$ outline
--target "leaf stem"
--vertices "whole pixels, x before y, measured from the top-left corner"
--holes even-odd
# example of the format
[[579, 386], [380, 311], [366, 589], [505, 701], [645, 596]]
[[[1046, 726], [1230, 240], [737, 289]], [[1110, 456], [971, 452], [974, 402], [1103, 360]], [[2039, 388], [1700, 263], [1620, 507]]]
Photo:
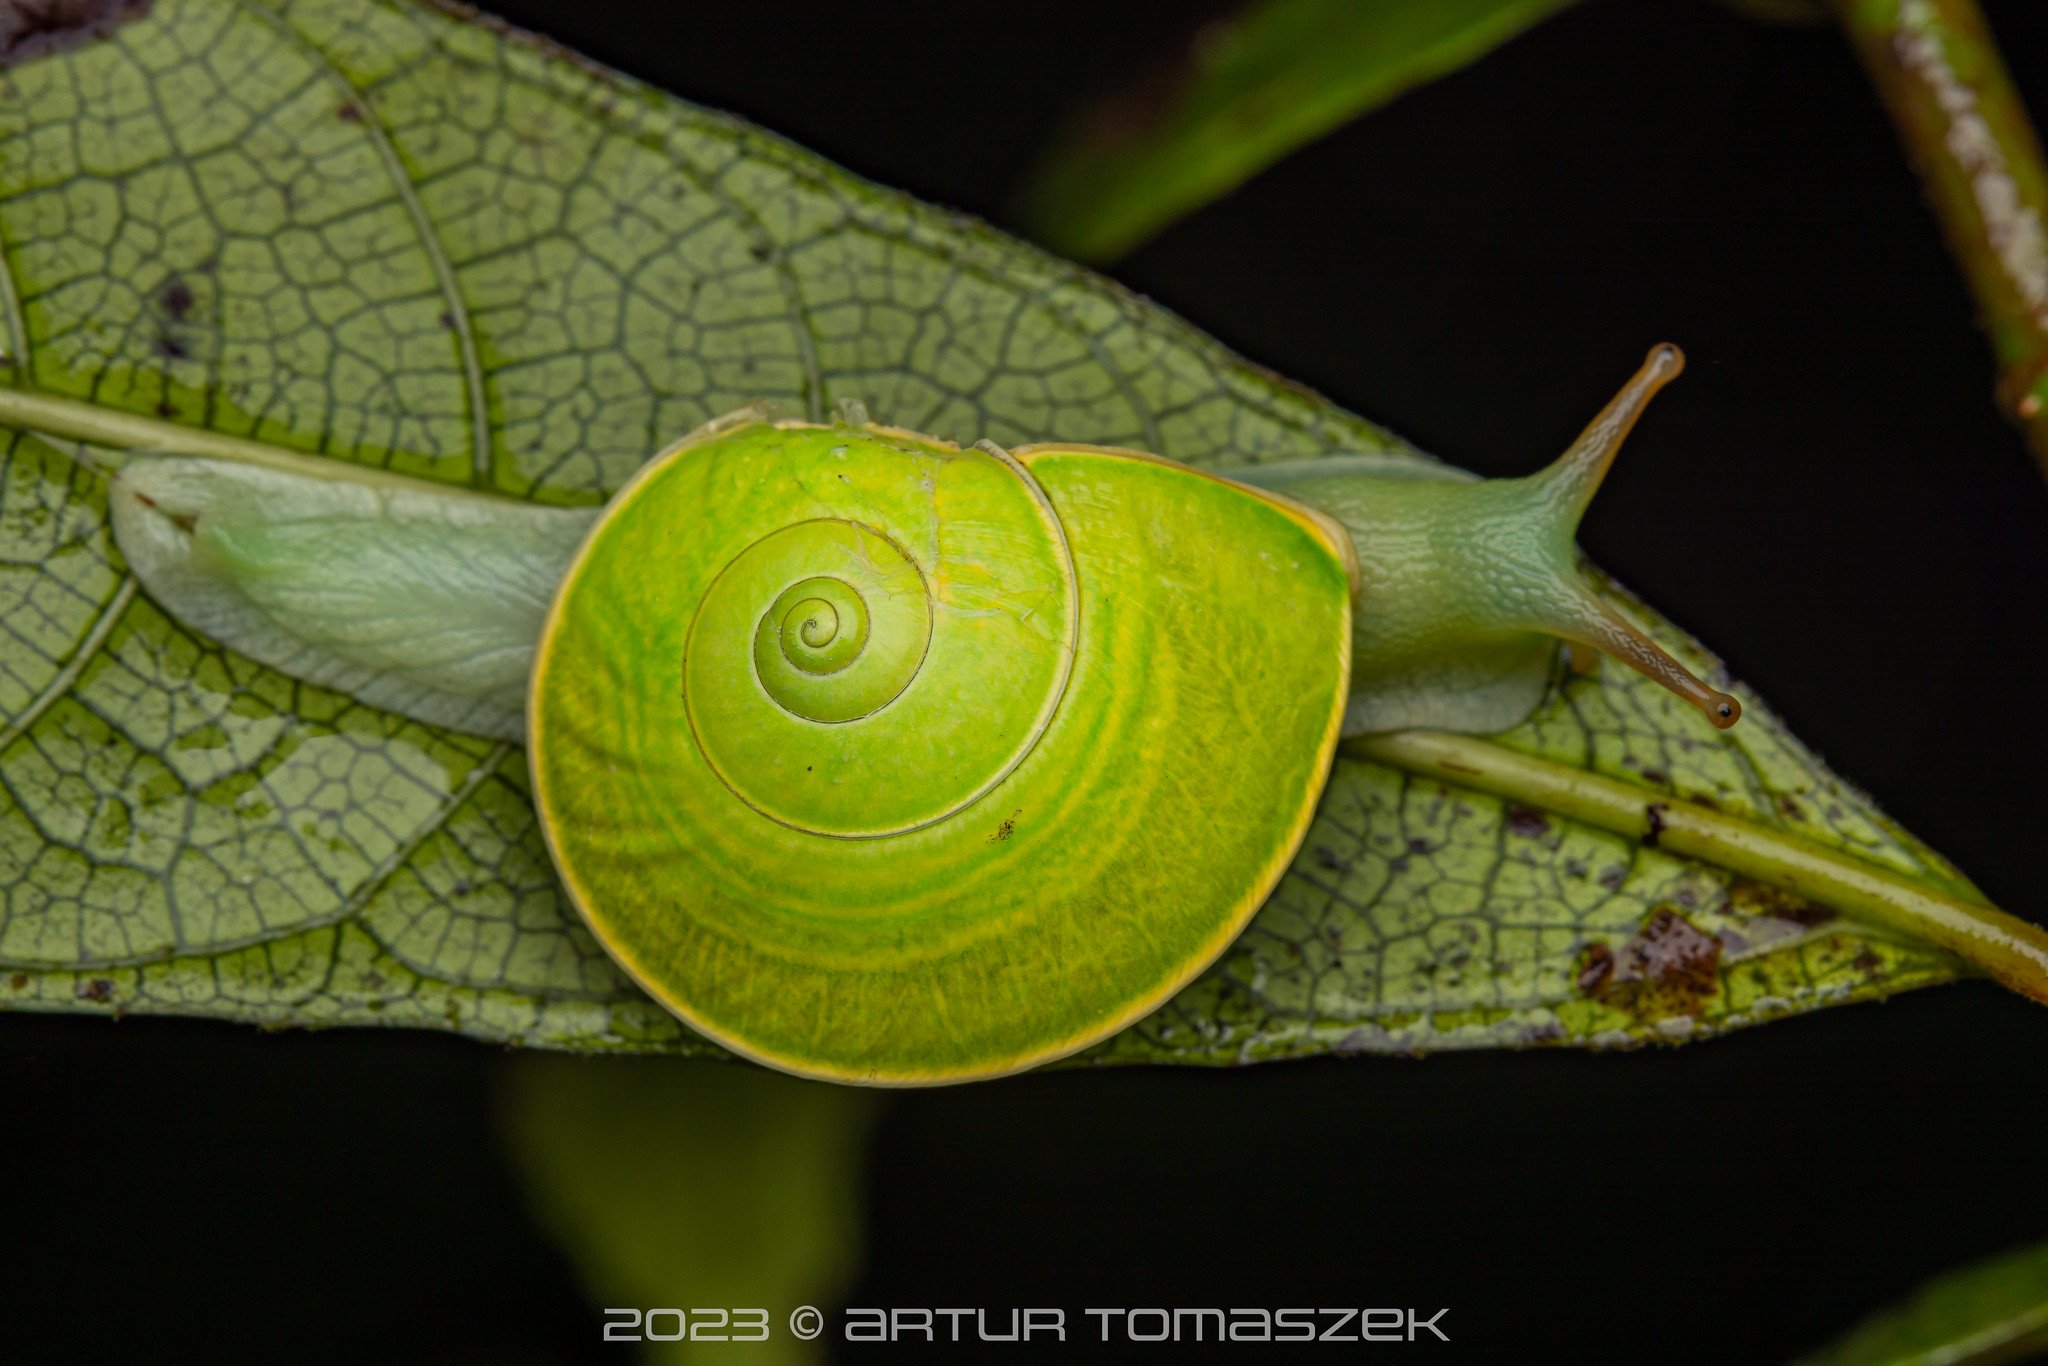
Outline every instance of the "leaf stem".
[[1693, 802], [1669, 797], [1611, 778], [1518, 752], [1478, 737], [1416, 731], [1364, 737], [1346, 743], [1349, 751], [1372, 760], [1548, 810], [1682, 856], [1696, 858], [1937, 947], [1968, 962], [2020, 994], [2048, 1005], [2048, 931], [1985, 904], [1954, 897], [1852, 856]]
[[1832, 0], [1841, 24], [1883, 97], [1972, 291], [1999, 366], [1998, 403], [2022, 429], [2043, 472], [2048, 475], [2048, 226], [2048, 175], [2039, 141], [1976, 0]]
[[211, 431], [138, 415], [75, 399], [0, 385], [0, 425], [103, 446], [215, 459], [315, 478], [421, 491], [444, 496], [500, 499], [504, 497]]

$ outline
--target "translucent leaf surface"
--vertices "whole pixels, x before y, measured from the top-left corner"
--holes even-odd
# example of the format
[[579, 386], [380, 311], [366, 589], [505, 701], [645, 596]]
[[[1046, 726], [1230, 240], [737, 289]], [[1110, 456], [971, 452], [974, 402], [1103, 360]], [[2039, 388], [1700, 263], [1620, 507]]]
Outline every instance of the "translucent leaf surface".
[[[861, 182], [784, 143], [486, 22], [399, 0], [162, 0], [104, 40], [23, 63], [0, 76], [0, 329], [18, 372], [38, 388], [350, 460], [561, 502], [595, 502], [675, 434], [747, 400], [779, 396], [812, 410], [857, 397], [887, 421], [967, 441], [1080, 440], [1133, 445], [1204, 465], [1363, 450], [1422, 460], [1394, 437], [1236, 358], [1160, 309], [987, 229]], [[273, 1024], [408, 1024], [548, 1047], [681, 1051], [707, 1048], [627, 984], [558, 898], [515, 749], [421, 727], [272, 673], [180, 628], [134, 587], [107, 536], [99, 486], [40, 437], [0, 435], [0, 1007], [217, 1016]], [[1167, 1009], [1099, 1049], [1099, 1060], [1221, 1063], [1322, 1052], [1676, 1039], [1948, 978], [1949, 960], [1653, 846], [1354, 758], [1342, 758], [1300, 859], [1239, 946]], [[1565, 683], [1507, 743], [1849, 852], [1936, 889], [1969, 894], [1958, 875], [1829, 773], [1758, 703], [1725, 735], [1637, 676], [1615, 668]], [[1696, 643], [1618, 598], [1689, 664], [1718, 673]]]

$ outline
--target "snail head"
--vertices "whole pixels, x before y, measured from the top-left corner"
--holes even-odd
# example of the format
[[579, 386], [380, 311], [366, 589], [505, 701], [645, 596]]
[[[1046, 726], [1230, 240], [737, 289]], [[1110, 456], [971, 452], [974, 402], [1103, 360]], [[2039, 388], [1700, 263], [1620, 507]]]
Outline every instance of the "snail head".
[[1353, 694], [1345, 732], [1355, 734], [1423, 726], [1477, 732], [1503, 730], [1528, 716], [1548, 686], [1560, 640], [1577, 662], [1598, 651], [1627, 664], [1694, 707], [1717, 729], [1733, 725], [1741, 714], [1739, 700], [1700, 679], [1612, 606], [1591, 582], [1574, 540], [1578, 524], [1625, 439], [1653, 395], [1683, 370], [1683, 353], [1668, 343], [1653, 348], [1641, 367], [1553, 465], [1521, 479], [1473, 480], [1453, 470], [1369, 457], [1341, 457], [1230, 472], [1232, 477], [1294, 498], [1335, 517], [1352, 536], [1359, 563], [1354, 629]]

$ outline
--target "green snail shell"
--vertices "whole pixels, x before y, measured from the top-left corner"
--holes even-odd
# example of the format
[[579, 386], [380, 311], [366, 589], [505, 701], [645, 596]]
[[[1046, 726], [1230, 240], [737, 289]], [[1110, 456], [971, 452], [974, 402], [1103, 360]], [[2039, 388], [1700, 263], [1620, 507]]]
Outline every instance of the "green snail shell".
[[1350, 582], [1342, 533], [1287, 502], [1154, 458], [1090, 448], [965, 449], [888, 428], [753, 422], [688, 437], [653, 460], [606, 508], [557, 594], [536, 659], [527, 724], [537, 800], [564, 885], [606, 947], [649, 992], [697, 1028], [744, 1055], [805, 1075], [884, 1084], [933, 1083], [1009, 1073], [1083, 1048], [1152, 1010], [1223, 951], [1266, 896], [1298, 847], [1331, 762], [1348, 691]]

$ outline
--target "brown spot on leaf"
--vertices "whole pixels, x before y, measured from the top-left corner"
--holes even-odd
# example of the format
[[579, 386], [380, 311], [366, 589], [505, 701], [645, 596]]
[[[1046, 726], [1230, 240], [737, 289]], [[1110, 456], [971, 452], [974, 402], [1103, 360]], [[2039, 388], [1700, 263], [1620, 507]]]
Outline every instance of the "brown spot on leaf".
[[77, 999], [100, 1003], [111, 1000], [114, 993], [114, 986], [110, 979], [93, 978], [77, 984], [74, 989], [74, 994]]
[[1740, 914], [1765, 916], [1803, 926], [1817, 925], [1833, 919], [1836, 912], [1792, 893], [1748, 879], [1738, 879], [1730, 885], [1727, 895], [1729, 909]]
[[337, 118], [344, 122], [355, 124], [361, 124], [365, 122], [365, 116], [361, 108], [353, 102], [344, 102], [337, 111]]
[[1017, 815], [1021, 814], [1021, 810], [1012, 813], [1011, 816], [1001, 821], [995, 833], [990, 836], [987, 842], [993, 843], [1006, 841], [1010, 839], [1015, 829]]
[[1549, 833], [1550, 828], [1546, 816], [1540, 810], [1519, 806], [1512, 806], [1507, 811], [1506, 824], [1510, 833], [1525, 838], [1539, 838]]
[[30, 980], [27, 973], [17, 972], [11, 975], [10, 984], [13, 990], [20, 991], [26, 989]]
[[1589, 994], [1598, 993], [1612, 974], [1615, 956], [1606, 944], [1596, 943], [1588, 948], [1581, 959], [1577, 980], [1578, 989]]
[[71, 48], [104, 35], [120, 24], [147, 15], [152, 0], [0, 0], [0, 66], [11, 65], [34, 57]]
[[1718, 988], [1721, 942], [1701, 931], [1670, 906], [1658, 906], [1632, 938], [1602, 964], [1597, 956], [1606, 946], [1595, 946], [1581, 961], [1579, 987], [1603, 1003], [1626, 1011], [1646, 1024], [1678, 1016], [1698, 1016]]
[[190, 352], [181, 341], [167, 332], [161, 332], [154, 341], [154, 350], [161, 358], [173, 360], [187, 358]]
[[181, 276], [171, 275], [159, 295], [159, 301], [165, 310], [173, 319], [182, 321], [190, 314], [195, 302], [194, 294]]
[[1661, 802], [1648, 805], [1646, 812], [1646, 830], [1642, 840], [1646, 847], [1655, 847], [1658, 843], [1665, 826], [1664, 813], [1667, 808]]
[[1349, 873], [1353, 866], [1352, 861], [1326, 845], [1317, 845], [1313, 851], [1316, 862], [1322, 867], [1328, 870], [1341, 873]]

